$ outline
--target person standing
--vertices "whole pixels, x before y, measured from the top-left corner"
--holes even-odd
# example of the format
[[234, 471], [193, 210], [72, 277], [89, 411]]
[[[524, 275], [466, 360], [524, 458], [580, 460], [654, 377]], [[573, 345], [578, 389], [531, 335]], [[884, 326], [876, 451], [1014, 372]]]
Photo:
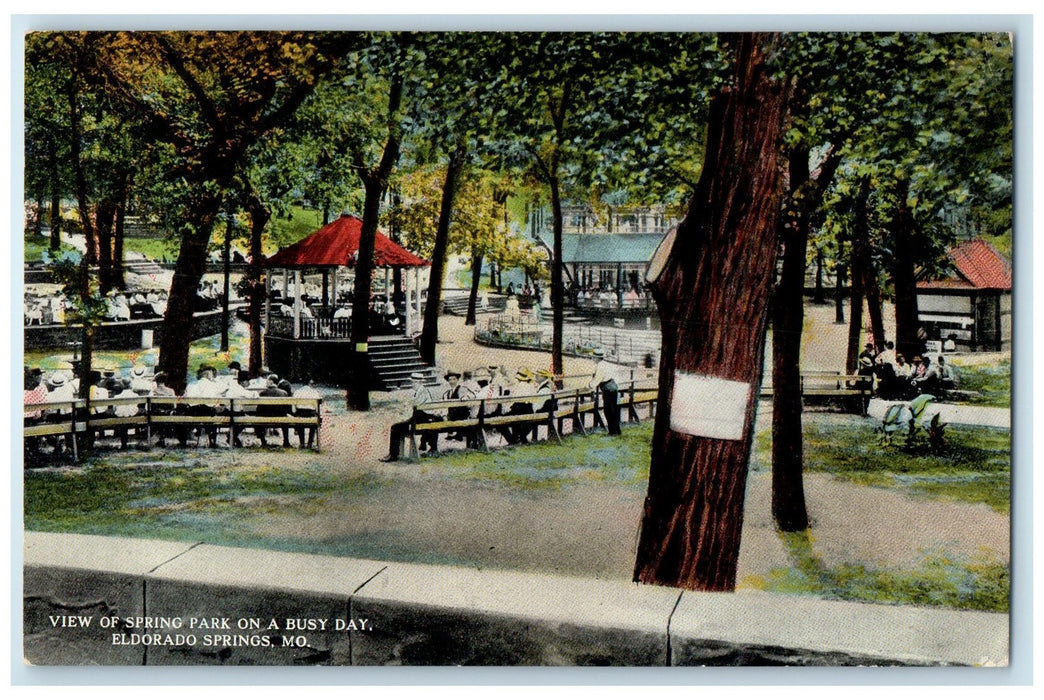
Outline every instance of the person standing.
[[591, 388], [600, 392], [608, 433], [612, 435], [621, 435], [619, 404], [618, 400], [619, 386], [617, 380], [620, 370], [619, 366], [605, 358], [603, 349], [596, 349], [594, 353], [599, 359], [592, 377]]

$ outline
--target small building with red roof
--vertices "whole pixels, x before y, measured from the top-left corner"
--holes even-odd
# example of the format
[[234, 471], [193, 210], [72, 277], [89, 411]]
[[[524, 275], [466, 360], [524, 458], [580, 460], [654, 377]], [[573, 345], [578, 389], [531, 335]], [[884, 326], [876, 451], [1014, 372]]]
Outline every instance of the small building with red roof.
[[971, 239], [952, 246], [948, 252], [950, 266], [949, 273], [937, 278], [921, 280], [917, 286], [919, 319], [930, 340], [942, 344], [951, 339], [959, 350], [1010, 350], [1012, 335], [1012, 262], [983, 239]]

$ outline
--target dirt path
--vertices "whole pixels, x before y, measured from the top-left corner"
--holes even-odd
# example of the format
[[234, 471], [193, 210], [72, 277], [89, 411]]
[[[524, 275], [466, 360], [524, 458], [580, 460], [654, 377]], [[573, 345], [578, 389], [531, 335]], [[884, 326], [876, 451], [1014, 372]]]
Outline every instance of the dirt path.
[[[368, 494], [353, 493], [333, 498], [304, 514], [269, 513], [253, 526], [260, 536], [339, 544], [361, 556], [548, 571], [628, 579], [632, 568], [645, 485], [582, 484], [541, 492], [446, 475], [435, 460], [386, 464], [377, 459], [387, 452], [388, 427], [403, 416], [409, 392], [373, 393], [371, 412], [326, 416], [322, 465], [342, 475], [365, 477], [380, 485]], [[809, 474], [804, 481], [815, 551], [827, 565], [848, 561], [896, 567], [915, 561], [925, 552], [940, 550], [967, 556], [983, 551], [1006, 561], [1009, 557], [1009, 519], [986, 506], [913, 498], [887, 489], [859, 486], [822, 474]], [[772, 568], [790, 566], [788, 554], [771, 521], [769, 475], [760, 471], [749, 478], [738, 580], [767, 574]], [[471, 329], [458, 317], [443, 317], [438, 355], [440, 366], [463, 368], [492, 363], [535, 368], [546, 366], [549, 354], [486, 348], [471, 343]], [[831, 364], [837, 359], [826, 350], [824, 341], [842, 330], [832, 323], [832, 309], [823, 306], [816, 315], [811, 351]], [[593, 371], [592, 362], [566, 357], [566, 373]], [[315, 456], [286, 454], [286, 464], [314, 462]], [[764, 403], [760, 420], [767, 420]]]

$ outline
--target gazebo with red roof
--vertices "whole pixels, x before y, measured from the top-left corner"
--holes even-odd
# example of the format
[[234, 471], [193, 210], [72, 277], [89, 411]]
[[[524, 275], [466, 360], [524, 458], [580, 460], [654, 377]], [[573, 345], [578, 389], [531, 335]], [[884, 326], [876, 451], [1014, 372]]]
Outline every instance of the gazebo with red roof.
[[919, 319], [931, 339], [943, 343], [951, 339], [959, 348], [971, 350], [1006, 350], [1011, 348], [1011, 327], [1012, 273], [1011, 262], [983, 239], [970, 239], [951, 247], [948, 252], [951, 265], [950, 273], [937, 279], [919, 281], [917, 286]]
[[[329, 362], [331, 356], [343, 356], [335, 345], [349, 343], [351, 321], [350, 293], [338, 289], [342, 269], [352, 269], [356, 265], [362, 226], [361, 218], [344, 215], [294, 244], [282, 249], [264, 262], [266, 270], [282, 270], [282, 289], [273, 294], [270, 274], [266, 276], [267, 291], [265, 345], [268, 365], [282, 375], [314, 375], [337, 374], [334, 370], [326, 371], [318, 365]], [[386, 326], [371, 327], [371, 333], [401, 335], [412, 332], [420, 321], [421, 282], [419, 272], [431, 264], [378, 232], [375, 238], [374, 267], [385, 269], [385, 297], [376, 301], [373, 317], [379, 324], [387, 318], [394, 330]], [[413, 269], [412, 281], [404, 276], [405, 303], [399, 305], [391, 290], [391, 271]], [[322, 272], [322, 294], [310, 294], [303, 281], [307, 271]], [[308, 357], [311, 370], [300, 370], [302, 357]], [[274, 296], [280, 300], [280, 310], [273, 310], [272, 303]], [[333, 292], [328, 291], [331, 277]], [[344, 297], [344, 303], [338, 303], [339, 297]]]

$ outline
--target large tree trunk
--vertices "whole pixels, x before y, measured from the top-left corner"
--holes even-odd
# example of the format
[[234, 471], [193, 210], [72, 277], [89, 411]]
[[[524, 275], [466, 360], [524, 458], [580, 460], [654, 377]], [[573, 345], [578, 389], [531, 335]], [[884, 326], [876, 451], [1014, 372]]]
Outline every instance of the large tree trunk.
[[[778, 528], [786, 533], [807, 530], [808, 520], [803, 485], [803, 444], [800, 360], [803, 327], [804, 287], [807, 248], [812, 215], [820, 206], [824, 192], [841, 162], [839, 152], [831, 148], [813, 178], [810, 166], [810, 148], [800, 145], [788, 153], [790, 191], [787, 196], [785, 222], [779, 235], [785, 246], [781, 275], [776, 287], [773, 310], [773, 365], [772, 512]], [[807, 101], [802, 91], [798, 91], [793, 102], [795, 115], [801, 117], [807, 110]], [[818, 251], [817, 276], [821, 277], [822, 253]]]
[[448, 160], [442, 195], [429, 276], [429, 284], [419, 350], [422, 360], [428, 364], [434, 365], [436, 360], [435, 353], [438, 336], [438, 321], [441, 310], [441, 297], [445, 271], [449, 239], [449, 227], [460, 174], [463, 167], [463, 149], [457, 148], [452, 151]]
[[779, 142], [786, 100], [784, 86], [773, 80], [765, 63], [766, 44], [775, 41], [774, 35], [742, 34], [727, 37], [735, 56], [734, 86], [712, 100], [703, 173], [667, 260], [653, 287], [660, 313], [663, 334], [659, 407], [653, 439], [648, 493], [645, 503], [634, 576], [637, 581], [702, 590], [734, 590], [742, 524], [745, 483], [763, 361], [769, 299], [775, 270], [777, 225], [780, 212]]
[[881, 292], [877, 277], [877, 272], [873, 262], [869, 237], [868, 214], [868, 205], [871, 188], [870, 181], [868, 176], [861, 181], [856, 204], [856, 213], [853, 228], [853, 247], [852, 256], [853, 274], [860, 276], [861, 286], [866, 299], [874, 346], [878, 352], [884, 350], [886, 338], [883, 325]]
[[847, 273], [847, 267], [840, 259], [840, 251], [835, 266], [835, 286], [834, 295], [835, 317], [835, 324], [845, 324], [844, 311], [844, 302], [845, 298], [844, 283]]
[[864, 297], [862, 281], [862, 276], [853, 263], [850, 285], [850, 305], [846, 357], [846, 374], [855, 374], [857, 367], [863, 321], [863, 309]]
[[370, 370], [368, 348], [370, 317], [370, 301], [374, 264], [374, 253], [380, 202], [383, 190], [383, 182], [373, 177], [366, 177], [364, 181], [365, 195], [361, 233], [355, 271], [355, 282], [350, 339], [352, 344], [345, 377], [346, 404], [349, 408], [362, 411], [369, 410]]
[[234, 234], [234, 221], [232, 208], [230, 205], [227, 214], [226, 228], [222, 248], [223, 276], [223, 291], [221, 307], [220, 351], [225, 352], [229, 351], [229, 339], [230, 317], [229, 309], [230, 297], [230, 274], [231, 252], [231, 240]]
[[57, 252], [60, 246], [62, 222], [60, 204], [60, 196], [57, 183], [53, 183], [51, 196], [49, 216], [49, 224], [50, 232], [49, 247], [52, 252]]
[[82, 224], [82, 232], [87, 243], [85, 255], [81, 260], [78, 291], [81, 315], [81, 336], [80, 345], [81, 357], [79, 397], [86, 402], [86, 410], [90, 411], [90, 376], [91, 372], [94, 340], [95, 320], [88, 310], [92, 307], [91, 276], [97, 263], [96, 250], [91, 244], [94, 239], [94, 234], [90, 212], [85, 171], [81, 156], [81, 115], [78, 102], [79, 92], [76, 81], [70, 81], [67, 94], [70, 111], [70, 158], [73, 169], [75, 189], [79, 214]]
[[120, 199], [117, 203], [114, 220], [113, 237], [112, 283], [114, 287], [122, 290], [126, 289], [124, 261], [124, 233], [127, 193], [125, 189], [120, 195]]
[[113, 286], [112, 270], [113, 260], [112, 242], [113, 238], [113, 227], [116, 211], [115, 203], [110, 199], [106, 198], [97, 203], [95, 210], [96, 228], [96, 233], [98, 244], [98, 261], [100, 290], [103, 295], [109, 292]]
[[820, 305], [825, 303], [825, 296], [823, 280], [824, 256], [821, 248], [817, 248], [816, 255], [816, 267], [815, 282], [813, 298], [813, 303]]
[[897, 207], [891, 227], [893, 243], [893, 264], [892, 275], [895, 297], [896, 344], [897, 352], [905, 355], [908, 361], [914, 356], [923, 351], [923, 343], [918, 337], [919, 322], [916, 285], [915, 256], [912, 240], [914, 221], [908, 202], [909, 184], [907, 180], [900, 180], [897, 190]]
[[207, 202], [202, 202], [188, 230], [194, 232], [183, 234], [172, 281], [162, 328], [162, 339], [158, 364], [159, 369], [167, 374], [169, 386], [180, 395], [184, 390], [187, 383], [188, 360], [194, 325], [194, 314], [199, 283], [205, 273], [210, 232], [220, 206], [220, 197], [214, 196]]
[[560, 193], [556, 167], [550, 182], [552, 211], [553, 245], [551, 268], [550, 292], [552, 311], [552, 373], [559, 378], [563, 373], [564, 298], [563, 281], [563, 264], [562, 260], [563, 244], [563, 218]]
[[[772, 462], [772, 513], [778, 528], [786, 532], [802, 531], [809, 527], [803, 487], [803, 456], [802, 403], [800, 373], [800, 355], [803, 320], [805, 264], [808, 238], [808, 216], [803, 209], [798, 213], [798, 205], [792, 204], [786, 208], [795, 214], [787, 218], [780, 234], [784, 246], [781, 275], [774, 291], [772, 322], [773, 383]], [[793, 191], [810, 180], [808, 148], [798, 148], [789, 153], [790, 185]], [[791, 195], [787, 201], [793, 203], [796, 198]]]
[[262, 246], [262, 234], [272, 214], [256, 194], [252, 192], [247, 201], [247, 207], [251, 221], [250, 244], [250, 264], [248, 268], [249, 292], [249, 309], [248, 314], [249, 336], [249, 347], [248, 370], [251, 376], [259, 376], [263, 367], [262, 318], [266, 292], [262, 272], [263, 251]]
[[480, 253], [473, 253], [472, 258], [472, 265], [471, 269], [472, 275], [468, 306], [466, 316], [465, 325], [476, 326], [476, 310], [478, 294], [481, 278], [481, 270], [484, 256]]

